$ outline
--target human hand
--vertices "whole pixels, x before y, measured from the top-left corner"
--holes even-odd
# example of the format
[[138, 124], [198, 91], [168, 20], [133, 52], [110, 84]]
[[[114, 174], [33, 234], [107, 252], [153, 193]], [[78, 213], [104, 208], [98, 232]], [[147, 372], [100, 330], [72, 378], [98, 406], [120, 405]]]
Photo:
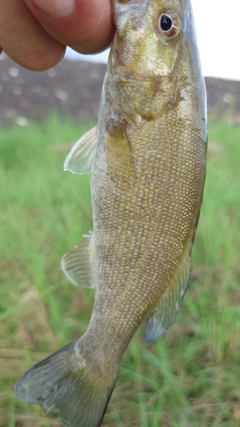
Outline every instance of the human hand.
[[114, 29], [111, 21], [110, 6], [110, 0], [0, 0], [0, 45], [3, 51], [16, 62], [22, 66], [31, 70], [36, 71], [46, 70], [57, 64], [63, 57], [65, 52], [66, 46], [70, 46], [75, 50], [84, 54], [100, 52], [108, 47], [113, 37]]

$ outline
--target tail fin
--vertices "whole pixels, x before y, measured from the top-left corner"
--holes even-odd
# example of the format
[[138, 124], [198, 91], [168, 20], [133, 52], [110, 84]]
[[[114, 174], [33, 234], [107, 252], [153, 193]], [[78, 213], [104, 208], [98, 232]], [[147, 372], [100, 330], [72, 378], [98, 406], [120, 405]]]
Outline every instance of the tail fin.
[[78, 349], [78, 341], [74, 341], [35, 365], [25, 373], [15, 385], [15, 392], [18, 398], [24, 402], [37, 404], [43, 407], [46, 412], [51, 412], [55, 413], [66, 427], [99, 427], [101, 423], [115, 384], [117, 375], [112, 376], [111, 379], [98, 380], [91, 371], [86, 361], [81, 356]]

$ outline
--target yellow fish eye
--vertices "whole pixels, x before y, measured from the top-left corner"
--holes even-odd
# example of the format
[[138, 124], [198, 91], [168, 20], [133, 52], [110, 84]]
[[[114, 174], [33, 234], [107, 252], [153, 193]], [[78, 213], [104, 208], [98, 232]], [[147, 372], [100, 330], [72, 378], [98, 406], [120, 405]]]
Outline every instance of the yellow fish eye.
[[175, 38], [179, 33], [181, 28], [179, 16], [176, 13], [176, 12], [171, 9], [167, 9], [161, 13], [158, 19], [158, 27], [161, 37], [168, 40]]

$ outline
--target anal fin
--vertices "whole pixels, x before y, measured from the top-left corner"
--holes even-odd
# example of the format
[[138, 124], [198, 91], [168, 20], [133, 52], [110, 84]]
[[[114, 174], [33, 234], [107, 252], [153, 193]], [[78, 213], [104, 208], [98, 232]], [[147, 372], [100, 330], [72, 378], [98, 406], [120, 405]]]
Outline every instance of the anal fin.
[[61, 262], [61, 267], [66, 277], [76, 286], [84, 287], [88, 287], [92, 288], [95, 287], [94, 278], [94, 233], [92, 233], [84, 243], [77, 245], [63, 256]]
[[174, 322], [179, 311], [180, 311], [181, 303], [186, 292], [189, 280], [190, 271], [191, 267], [191, 257], [188, 253], [184, 258], [167, 290], [164, 293], [156, 304], [147, 314], [148, 317], [146, 323], [146, 327], [144, 341], [148, 342], [156, 340], [160, 338], [165, 334], [167, 330]]

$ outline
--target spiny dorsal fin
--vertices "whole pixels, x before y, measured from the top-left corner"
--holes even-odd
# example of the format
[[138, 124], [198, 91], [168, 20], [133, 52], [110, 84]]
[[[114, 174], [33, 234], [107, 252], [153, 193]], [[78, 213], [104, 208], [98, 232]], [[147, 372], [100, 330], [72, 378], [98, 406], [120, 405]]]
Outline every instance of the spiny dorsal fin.
[[75, 174], [91, 173], [96, 151], [97, 141], [97, 127], [94, 127], [80, 138], [72, 148], [65, 161], [64, 166], [64, 171], [68, 170]]
[[64, 255], [61, 261], [61, 266], [63, 271], [65, 275], [75, 286], [86, 287], [95, 287], [94, 278], [94, 244], [93, 233], [89, 236], [85, 236], [89, 239], [87, 241], [81, 244], [77, 245], [71, 250]]
[[157, 339], [162, 337], [166, 332], [169, 327], [173, 324], [180, 309], [183, 298], [187, 289], [189, 278], [190, 271], [191, 267], [191, 256], [187, 255], [183, 260], [180, 266], [177, 271], [173, 280], [169, 287], [161, 297], [153, 309], [148, 312], [148, 318], [146, 323], [146, 327], [144, 341], [147, 342], [153, 341]]

